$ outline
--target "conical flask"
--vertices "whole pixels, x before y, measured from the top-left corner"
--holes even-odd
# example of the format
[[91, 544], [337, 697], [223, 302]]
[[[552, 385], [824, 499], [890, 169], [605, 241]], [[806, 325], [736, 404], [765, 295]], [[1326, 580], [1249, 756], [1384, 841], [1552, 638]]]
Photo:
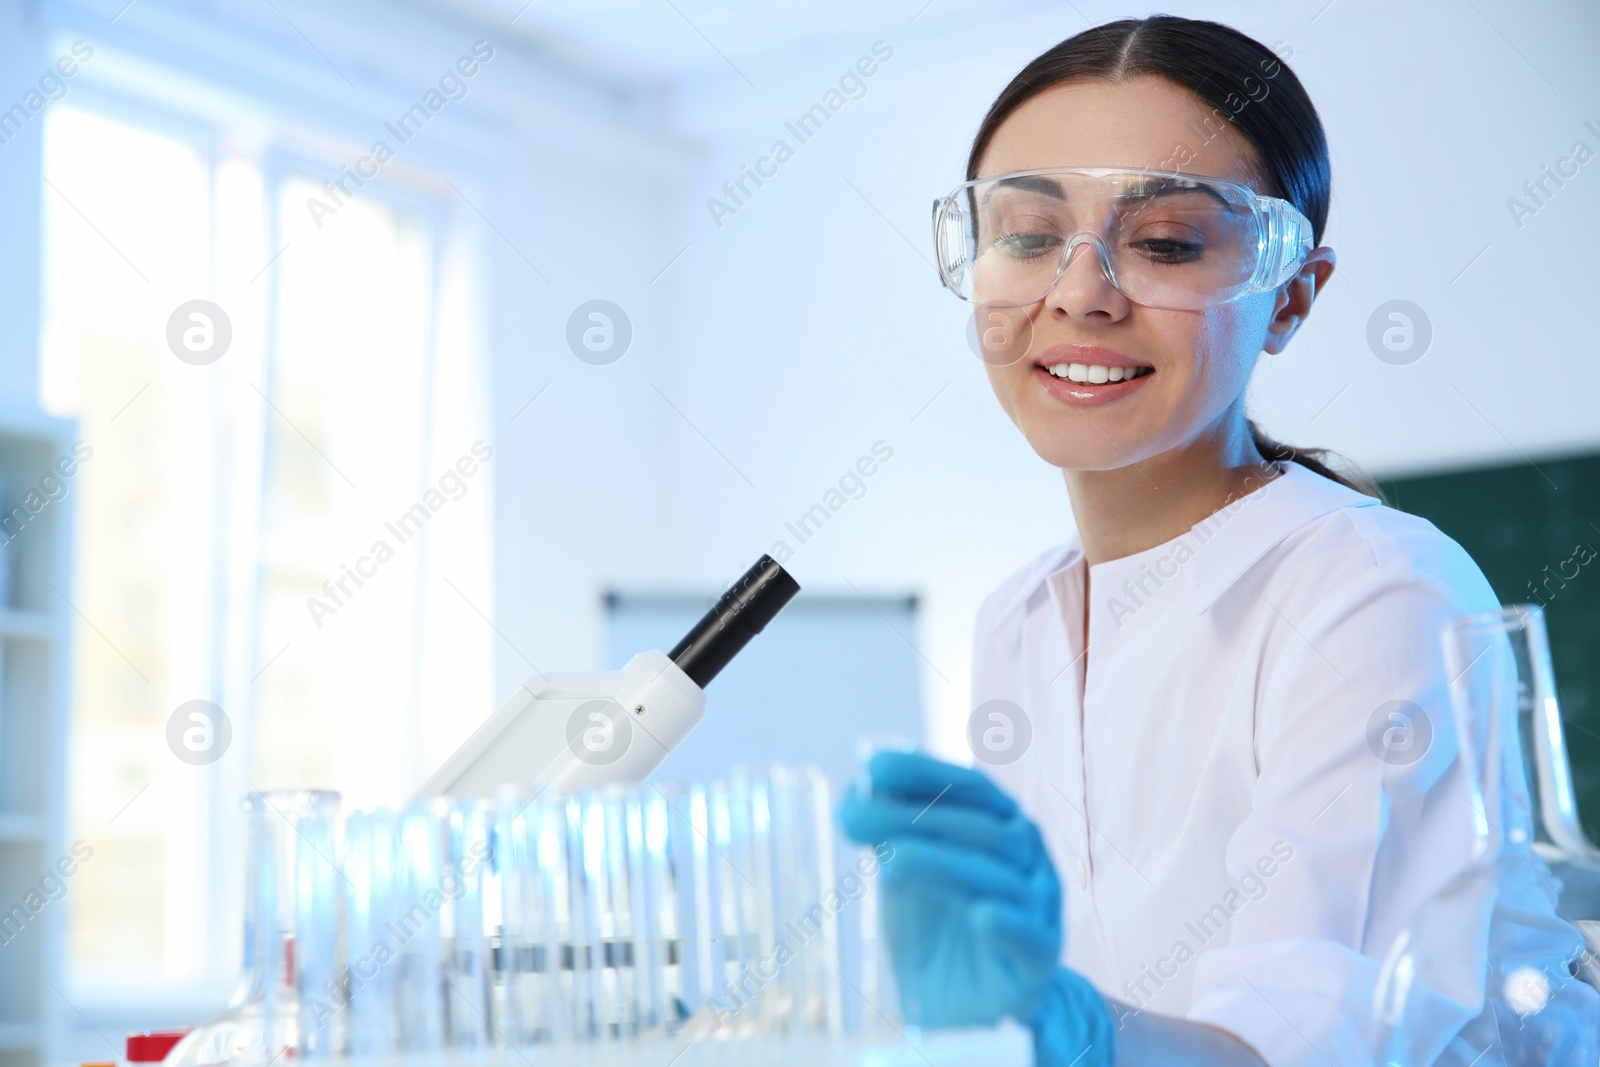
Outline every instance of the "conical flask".
[[[1578, 930], [1552, 912], [1561, 888], [1536, 844], [1570, 837], [1571, 826], [1551, 819], [1562, 809], [1532, 802], [1534, 783], [1559, 802], [1564, 779], [1572, 826], [1575, 822], [1540, 609], [1515, 604], [1500, 611], [1461, 617], [1445, 625], [1442, 635], [1461, 774], [1459, 808], [1471, 848], [1468, 857], [1394, 940], [1378, 979], [1374, 1003], [1373, 1043], [1377, 1063], [1389, 1067], [1476, 1063], [1477, 1067], [1561, 1067], [1600, 1060], [1600, 994], [1574, 975], [1589, 958]], [[1481, 1012], [1450, 1038], [1445, 1020], [1456, 1019], [1474, 967], [1483, 978]], [[1546, 731], [1543, 742], [1529, 731]]]
[[333, 980], [338, 937], [336, 845], [339, 793], [324, 791], [273, 791], [252, 793], [243, 804], [247, 821], [244, 973], [230, 1005], [221, 1015], [187, 1035], [164, 1060], [165, 1067], [264, 1067], [281, 1057], [308, 1058], [336, 1054], [342, 1042], [334, 1026], [341, 1014], [339, 993]]
[[1518, 665], [1518, 720], [1526, 774], [1532, 789], [1533, 852], [1545, 861], [1560, 886], [1557, 912], [1583, 932], [1587, 950], [1581, 962], [1582, 977], [1600, 989], [1600, 850], [1589, 839], [1580, 824], [1544, 613], [1537, 605], [1519, 604], [1506, 608], [1503, 625]]

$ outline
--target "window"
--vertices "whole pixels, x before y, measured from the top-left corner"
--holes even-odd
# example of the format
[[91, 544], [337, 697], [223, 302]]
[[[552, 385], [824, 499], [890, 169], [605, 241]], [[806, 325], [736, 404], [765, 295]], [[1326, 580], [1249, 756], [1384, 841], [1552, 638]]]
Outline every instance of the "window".
[[[79, 420], [78, 435], [94, 449], [79, 486], [74, 606], [76, 618], [69, 838], [86, 838], [96, 851], [75, 882], [67, 962], [75, 982], [93, 986], [214, 983], [237, 969], [242, 894], [238, 803], [252, 788], [337, 788], [350, 806], [399, 801], [421, 780], [446, 711], [475, 720], [492, 707], [491, 629], [454, 625], [464, 602], [489, 615], [491, 446], [484, 431], [470, 303], [472, 262], [446, 201], [397, 183], [372, 183], [330, 215], [307, 210], [339, 160], [299, 158], [275, 146], [241, 155], [201, 132], [63, 105], [51, 110], [46, 131], [45, 332], [41, 373], [42, 406]], [[169, 723], [182, 703], [211, 700], [227, 718], [199, 753], [169, 741]], [[168, 338], [185, 333], [222, 355], [179, 358]], [[223, 315], [178, 313], [193, 300], [211, 301]]]

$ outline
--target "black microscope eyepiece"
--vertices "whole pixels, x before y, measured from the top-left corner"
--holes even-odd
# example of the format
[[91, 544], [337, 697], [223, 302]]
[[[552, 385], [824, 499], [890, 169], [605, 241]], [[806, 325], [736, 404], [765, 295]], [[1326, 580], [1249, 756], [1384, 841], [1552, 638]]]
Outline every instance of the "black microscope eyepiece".
[[799, 584], [769, 555], [763, 554], [719, 599], [668, 655], [699, 687], [704, 688], [750, 640], [766, 626], [800, 589]]

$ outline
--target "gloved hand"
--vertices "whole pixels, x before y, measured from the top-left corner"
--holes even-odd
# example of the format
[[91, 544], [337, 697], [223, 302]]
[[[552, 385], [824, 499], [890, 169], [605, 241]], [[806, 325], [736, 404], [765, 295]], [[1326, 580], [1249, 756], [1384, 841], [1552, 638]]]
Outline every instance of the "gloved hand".
[[840, 804], [839, 819], [847, 835], [861, 844], [891, 843], [895, 853], [880, 869], [884, 932], [907, 1023], [934, 1028], [992, 1024], [1009, 1015], [1033, 1030], [1037, 1065], [1110, 1066], [1114, 1059], [1114, 1028], [1105, 1000], [1086, 979], [1058, 963], [1062, 945], [1060, 882], [1037, 829], [1012, 799], [981, 773], [917, 754], [880, 751], [867, 763], [870, 793], [853, 784]]

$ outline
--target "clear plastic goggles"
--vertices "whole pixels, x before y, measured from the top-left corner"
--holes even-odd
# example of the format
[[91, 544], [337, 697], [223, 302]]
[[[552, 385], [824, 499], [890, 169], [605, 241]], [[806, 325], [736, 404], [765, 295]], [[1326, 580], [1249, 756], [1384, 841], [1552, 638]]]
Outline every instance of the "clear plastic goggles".
[[1260, 195], [1243, 185], [1219, 179], [1158, 170], [1103, 168], [1060, 168], [1022, 171], [966, 182], [933, 204], [933, 228], [938, 270], [945, 285], [963, 299], [982, 305], [1020, 307], [1040, 301], [1054, 288], [1079, 244], [1091, 241], [1106, 278], [1131, 301], [1159, 309], [1200, 310], [1278, 287], [1296, 274], [1314, 244], [1310, 221], [1287, 200]]

